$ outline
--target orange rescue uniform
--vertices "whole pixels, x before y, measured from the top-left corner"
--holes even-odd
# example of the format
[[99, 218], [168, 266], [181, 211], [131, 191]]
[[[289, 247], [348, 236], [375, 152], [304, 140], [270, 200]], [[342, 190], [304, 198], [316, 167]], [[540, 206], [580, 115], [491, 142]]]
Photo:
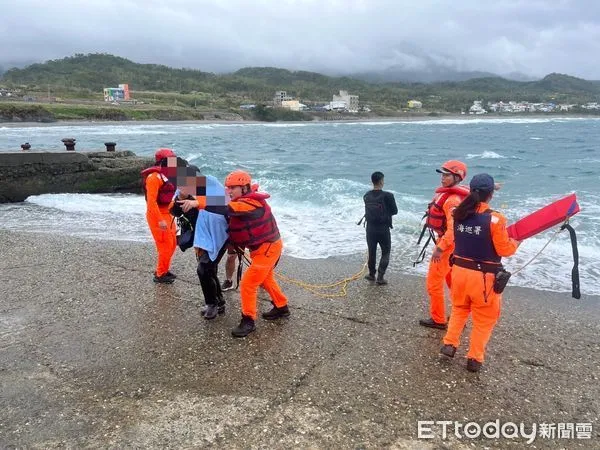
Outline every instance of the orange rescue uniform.
[[[452, 240], [445, 249], [444, 247], [439, 263], [430, 259], [429, 267], [426, 279], [426, 287], [430, 300], [430, 317], [435, 323], [446, 324], [446, 318], [444, 288], [444, 282], [451, 288], [451, 268], [449, 262], [449, 258], [454, 248]], [[462, 198], [456, 194], [448, 197], [442, 207], [448, 226], [452, 223], [452, 211], [461, 203]], [[441, 240], [447, 232], [440, 237]]]
[[[467, 357], [483, 363], [486, 346], [491, 336], [493, 329], [499, 318], [501, 309], [502, 294], [494, 293], [493, 286], [495, 278], [494, 273], [486, 273], [454, 265], [451, 274], [452, 278], [451, 289], [452, 311], [448, 326], [447, 332], [443, 339], [443, 343], [458, 347], [460, 342], [460, 337], [471, 312], [473, 325], [470, 338], [470, 345]], [[495, 211], [491, 211], [490, 231], [493, 247], [498, 256], [505, 257], [513, 255], [518, 247], [518, 242], [508, 236], [506, 228], [507, 220], [503, 215]], [[448, 230], [438, 243], [438, 247], [444, 251], [454, 247], [454, 226], [453, 221], [448, 221]], [[481, 202], [477, 208], [476, 213], [483, 213], [490, 208], [487, 203]]]
[[[241, 303], [242, 315], [257, 320], [257, 292], [260, 285], [264, 288], [271, 298], [274, 305], [279, 308], [285, 307], [289, 303], [275, 279], [274, 269], [280, 258], [283, 248], [283, 242], [279, 236], [272, 242], [263, 242], [250, 247], [251, 264], [243, 274], [240, 284]], [[228, 216], [242, 218], [247, 217], [260, 216], [260, 210], [265, 209], [260, 201], [254, 198], [249, 198], [244, 196], [231, 201], [228, 206]], [[236, 244], [233, 232], [230, 227], [230, 236], [232, 244]]]
[[[177, 244], [176, 239], [176, 228], [172, 217], [169, 212], [169, 204], [162, 205], [157, 202], [159, 189], [162, 187], [165, 181], [160, 173], [154, 172], [147, 176], [145, 183], [147, 208], [146, 213], [146, 218], [155, 243], [158, 255], [156, 268], [155, 272], [157, 277], [163, 276], [169, 271], [171, 260], [176, 249]], [[159, 222], [165, 221], [167, 229], [160, 228]]]

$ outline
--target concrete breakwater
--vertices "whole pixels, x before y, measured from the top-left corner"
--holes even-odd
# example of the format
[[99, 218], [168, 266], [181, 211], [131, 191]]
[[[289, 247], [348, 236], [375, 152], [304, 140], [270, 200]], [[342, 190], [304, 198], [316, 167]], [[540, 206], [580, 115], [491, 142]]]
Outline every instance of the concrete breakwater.
[[106, 152], [66, 152], [0, 152], [0, 203], [21, 202], [29, 196], [47, 193], [101, 193], [122, 192], [141, 193], [140, 171], [153, 164], [153, 158], [139, 157], [130, 151]]

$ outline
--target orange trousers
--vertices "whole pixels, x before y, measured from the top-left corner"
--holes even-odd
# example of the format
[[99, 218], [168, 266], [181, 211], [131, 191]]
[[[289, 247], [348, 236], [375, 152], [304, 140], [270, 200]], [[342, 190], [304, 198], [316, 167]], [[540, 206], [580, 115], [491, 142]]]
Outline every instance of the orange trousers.
[[443, 339], [444, 344], [448, 344], [458, 347], [460, 343], [460, 337], [468, 319], [470, 312], [472, 315], [472, 329], [470, 337], [470, 344], [467, 356], [480, 362], [484, 361], [485, 350], [495, 325], [500, 316], [502, 296], [493, 291], [494, 275], [490, 273], [485, 273], [455, 266], [452, 270], [452, 285], [451, 289], [452, 311], [448, 326], [447, 332]]
[[[161, 215], [159, 218], [151, 217], [147, 214], [146, 218], [157, 249], [157, 263], [155, 272], [157, 276], [161, 276], [169, 272], [171, 260], [177, 247], [176, 234], [176, 227], [172, 217], [168, 212], [161, 211]], [[167, 229], [165, 231], [158, 226], [158, 223], [161, 219], [165, 221], [167, 225]]]
[[446, 323], [445, 301], [444, 288], [444, 281], [451, 288], [451, 267], [449, 263], [449, 258], [453, 249], [447, 249], [442, 253], [440, 262], [436, 263], [431, 259], [426, 279], [426, 287], [430, 300], [430, 316], [436, 323]]
[[281, 307], [286, 306], [288, 302], [286, 297], [281, 290], [274, 277], [274, 268], [280, 257], [282, 252], [283, 246], [282, 240], [271, 243], [264, 243], [257, 249], [251, 252], [250, 255], [252, 262], [243, 275], [240, 283], [241, 303], [242, 314], [255, 320], [257, 316], [257, 292], [260, 285], [267, 291], [273, 303], [277, 307]]

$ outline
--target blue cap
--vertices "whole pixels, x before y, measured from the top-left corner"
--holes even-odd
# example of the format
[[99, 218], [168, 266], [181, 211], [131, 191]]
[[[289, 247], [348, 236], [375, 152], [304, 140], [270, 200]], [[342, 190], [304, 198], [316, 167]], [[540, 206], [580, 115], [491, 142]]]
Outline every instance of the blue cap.
[[488, 174], [484, 173], [474, 175], [470, 182], [469, 186], [471, 191], [476, 191], [474, 190], [481, 191], [492, 192], [495, 187], [495, 183], [493, 178]]

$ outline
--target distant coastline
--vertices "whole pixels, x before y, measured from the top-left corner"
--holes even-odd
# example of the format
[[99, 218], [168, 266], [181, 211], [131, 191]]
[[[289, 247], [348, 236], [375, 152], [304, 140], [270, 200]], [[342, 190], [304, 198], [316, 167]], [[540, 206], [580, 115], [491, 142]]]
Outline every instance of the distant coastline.
[[228, 120], [216, 119], [194, 120], [180, 120], [176, 121], [168, 120], [131, 120], [125, 121], [103, 120], [59, 120], [52, 122], [15, 121], [9, 122], [0, 122], [0, 128], [41, 127], [56, 127], [68, 125], [73, 126], [85, 126], [132, 125], [158, 125], [199, 124], [233, 125], [252, 124], [258, 125], [273, 124], [299, 124], [352, 123], [387, 122], [391, 123], [400, 122], [415, 122], [449, 120], [462, 120], [466, 121], [479, 120], [510, 119], [593, 119], [600, 120], [600, 116], [575, 114], [557, 114], [553, 113], [543, 114], [528, 113], [518, 114], [495, 114], [473, 115], [445, 113], [435, 116], [431, 116], [427, 114], [419, 115], [390, 117], [386, 116], [376, 117], [349, 118], [342, 120], [283, 121], [270, 122], [251, 120]]

